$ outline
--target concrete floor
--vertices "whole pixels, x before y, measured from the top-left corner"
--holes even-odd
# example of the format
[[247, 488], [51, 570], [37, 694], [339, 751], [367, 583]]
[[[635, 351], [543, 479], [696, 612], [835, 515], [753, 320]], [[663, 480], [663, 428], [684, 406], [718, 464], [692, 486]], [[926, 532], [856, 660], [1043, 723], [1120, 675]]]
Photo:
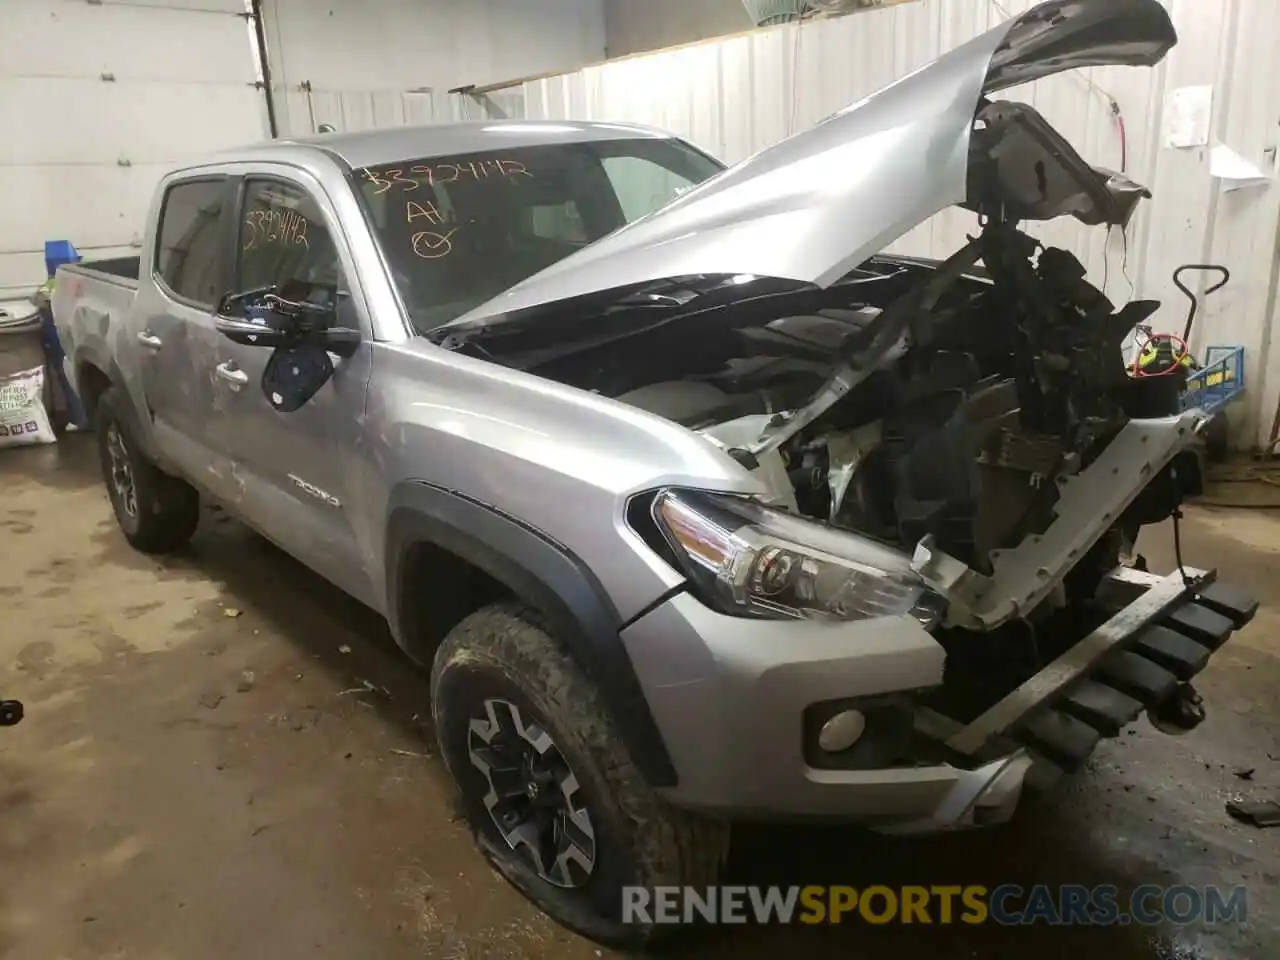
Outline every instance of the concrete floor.
[[[29, 718], [0, 738], [0, 956], [17, 959], [106, 958], [591, 958], [605, 953], [543, 919], [489, 870], [452, 814], [450, 791], [425, 724], [427, 680], [401, 660], [380, 620], [229, 519], [211, 514], [186, 553], [160, 562], [130, 551], [112, 520], [87, 437], [49, 447], [0, 453], [0, 695], [25, 699]], [[1173, 740], [1142, 724], [1100, 749], [1089, 771], [1005, 829], [930, 840], [892, 841], [844, 829], [750, 828], [735, 834], [731, 879], [751, 883], [1139, 883], [1246, 884], [1249, 889], [1249, 925], [1176, 930], [955, 927], [720, 929], [680, 949], [681, 956], [763, 958], [804, 947], [814, 957], [912, 960], [1001, 954], [1055, 960], [1091, 950], [1104, 959], [1280, 956], [1280, 833], [1237, 825], [1222, 810], [1232, 794], [1280, 796], [1280, 513], [1196, 510], [1183, 526], [1186, 558], [1258, 593], [1270, 606], [1220, 654], [1198, 684], [1210, 707], [1210, 721], [1189, 736]], [[1153, 560], [1168, 563], [1169, 531], [1159, 529], [1144, 547]]]

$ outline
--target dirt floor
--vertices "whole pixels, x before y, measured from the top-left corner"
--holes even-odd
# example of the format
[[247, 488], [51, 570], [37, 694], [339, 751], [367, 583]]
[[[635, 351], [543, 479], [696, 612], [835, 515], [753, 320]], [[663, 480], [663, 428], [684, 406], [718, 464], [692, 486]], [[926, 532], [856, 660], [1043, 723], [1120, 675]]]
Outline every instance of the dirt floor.
[[[73, 437], [54, 447], [0, 453], [0, 694], [27, 702], [25, 723], [0, 735], [0, 956], [17, 960], [65, 958], [591, 958], [608, 954], [562, 931], [524, 903], [483, 862], [453, 814], [450, 791], [426, 722], [426, 678], [401, 659], [380, 620], [229, 519], [211, 513], [187, 552], [159, 562], [130, 551], [118, 532], [101, 486], [88, 437]], [[1247, 885], [1248, 924], [1161, 930], [965, 927], [721, 928], [680, 949], [682, 956], [764, 958], [803, 948], [815, 957], [910, 960], [998, 955], [1057, 960], [1092, 950], [1103, 960], [1280, 956], [1280, 834], [1233, 823], [1222, 807], [1233, 795], [1280, 797], [1280, 511], [1191, 511], [1182, 537], [1187, 559], [1255, 592], [1269, 605], [1217, 658], [1198, 684], [1210, 708], [1209, 722], [1182, 739], [1161, 736], [1143, 722], [1099, 750], [1089, 770], [1007, 828], [929, 840], [887, 840], [847, 829], [745, 828], [736, 833], [730, 880], [742, 883], [1115, 883], [1125, 890], [1141, 883]], [[1170, 531], [1158, 530], [1144, 546], [1153, 563], [1169, 564]]]

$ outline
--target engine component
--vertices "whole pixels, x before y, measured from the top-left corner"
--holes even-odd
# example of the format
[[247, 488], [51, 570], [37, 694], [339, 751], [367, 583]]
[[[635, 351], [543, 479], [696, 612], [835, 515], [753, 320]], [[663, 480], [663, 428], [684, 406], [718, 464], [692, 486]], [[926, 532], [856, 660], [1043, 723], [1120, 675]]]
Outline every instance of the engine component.
[[701, 423], [732, 408], [734, 399], [710, 384], [694, 381], [677, 381], [651, 384], [621, 395], [616, 399], [680, 423]]
[[1066, 459], [1060, 437], [1049, 435], [1034, 435], [1022, 433], [1005, 425], [990, 440], [989, 444], [978, 453], [977, 461], [982, 464], [1000, 467], [1031, 475], [1034, 487], [1045, 478], [1055, 475]]
[[852, 477], [870, 452], [882, 441], [882, 421], [875, 421], [852, 431], [830, 435], [825, 438], [828, 464], [827, 481], [830, 492], [829, 519], [834, 522], [839, 514]]

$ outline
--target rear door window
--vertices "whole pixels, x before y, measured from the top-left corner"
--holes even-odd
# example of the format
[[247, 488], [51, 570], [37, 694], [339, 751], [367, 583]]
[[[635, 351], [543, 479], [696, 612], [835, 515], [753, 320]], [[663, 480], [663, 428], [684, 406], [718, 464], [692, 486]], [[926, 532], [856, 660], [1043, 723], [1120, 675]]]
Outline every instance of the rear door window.
[[223, 292], [223, 216], [226, 206], [226, 178], [207, 178], [173, 184], [166, 191], [162, 206], [154, 270], [172, 294], [198, 305], [212, 308]]

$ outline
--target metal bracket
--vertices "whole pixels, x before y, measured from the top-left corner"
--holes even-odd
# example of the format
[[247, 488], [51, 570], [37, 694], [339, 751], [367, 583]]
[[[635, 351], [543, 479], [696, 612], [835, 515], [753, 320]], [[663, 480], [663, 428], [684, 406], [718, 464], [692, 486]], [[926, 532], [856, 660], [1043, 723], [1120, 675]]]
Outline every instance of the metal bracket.
[[448, 93], [467, 96], [483, 107], [488, 118], [495, 119], [509, 119], [509, 115], [489, 96], [488, 92], [479, 88], [474, 84], [448, 89]]
[[1213, 573], [1187, 569], [1186, 573], [1192, 577], [1192, 586], [1186, 585], [1182, 572], [1176, 571], [1162, 578], [1139, 597], [995, 704], [947, 740], [947, 747], [966, 755], [976, 754], [991, 737], [1008, 729], [1034, 708], [1095, 666], [1107, 653], [1167, 611], [1172, 605], [1213, 579]]
[[992, 552], [993, 574], [986, 578], [935, 548], [927, 537], [917, 548], [912, 567], [949, 602], [948, 623], [960, 627], [989, 630], [1032, 611], [1102, 536], [1157, 473], [1194, 439], [1195, 428], [1205, 415], [1197, 408], [1173, 417], [1130, 421], [1085, 471], [1058, 479], [1060, 494], [1055, 510], [1056, 518], [1043, 534], [1027, 536], [1015, 549]]

